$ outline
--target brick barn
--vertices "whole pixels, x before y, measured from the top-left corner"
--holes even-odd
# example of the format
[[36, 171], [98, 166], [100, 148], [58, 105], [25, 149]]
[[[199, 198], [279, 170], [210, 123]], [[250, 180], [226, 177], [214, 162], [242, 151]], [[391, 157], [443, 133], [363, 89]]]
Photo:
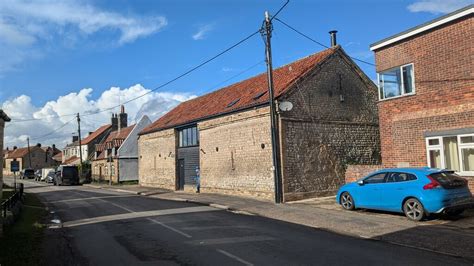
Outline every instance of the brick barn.
[[474, 191], [474, 48], [474, 4], [372, 44], [371, 49], [375, 54], [379, 84], [379, 101], [378, 105], [380, 125], [382, 158], [384, 167], [414, 167], [427, 166], [452, 169], [471, 180], [471, 190]]
[[[195, 183], [196, 169], [200, 170], [202, 192], [230, 193], [270, 199], [274, 198], [274, 187], [269, 108], [266, 73], [256, 76], [182, 103], [146, 128], [139, 135], [139, 183], [144, 186], [152, 186], [178, 190], [191, 190]], [[277, 116], [280, 132], [283, 192], [284, 201], [334, 194], [340, 185], [344, 183], [344, 175], [347, 164], [374, 164], [380, 161], [379, 132], [377, 110], [377, 88], [347, 55], [340, 46], [335, 46], [274, 70], [275, 97], [278, 102], [289, 101], [295, 107], [290, 111], [280, 111]]]

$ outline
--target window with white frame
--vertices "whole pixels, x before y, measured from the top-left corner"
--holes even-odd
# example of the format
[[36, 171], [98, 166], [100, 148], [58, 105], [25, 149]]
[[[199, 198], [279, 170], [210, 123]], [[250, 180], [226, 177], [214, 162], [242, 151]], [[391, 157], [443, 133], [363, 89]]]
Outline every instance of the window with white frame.
[[415, 93], [414, 76], [414, 68], [413, 64], [408, 64], [398, 67], [394, 68], [378, 73], [377, 72], [379, 87], [379, 100], [385, 99], [407, 95]]
[[444, 168], [456, 171], [456, 172], [467, 175], [474, 175], [474, 134], [467, 134], [463, 135], [460, 135], [433, 137], [426, 138], [428, 165], [435, 168]]

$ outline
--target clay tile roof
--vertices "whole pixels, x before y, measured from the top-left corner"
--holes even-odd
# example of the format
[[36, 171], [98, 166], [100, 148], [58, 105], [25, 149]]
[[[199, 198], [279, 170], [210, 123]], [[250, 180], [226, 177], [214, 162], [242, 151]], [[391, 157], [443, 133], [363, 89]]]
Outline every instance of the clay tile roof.
[[63, 154], [64, 153], [60, 152], [58, 153], [52, 157], [53, 160], [58, 161], [62, 161]]
[[[210, 117], [268, 103], [267, 82], [267, 76], [265, 72], [254, 77], [239, 82], [202, 96], [190, 100], [182, 103], [154, 122], [142, 130], [139, 134], [145, 134], [194, 122]], [[339, 49], [339, 45], [335, 48], [330, 48], [291, 63], [274, 70], [273, 76], [274, 80], [275, 99], [286, 92], [294, 83], [298, 79], [306, 74], [330, 55]]]
[[132, 125], [125, 128], [123, 128], [119, 131], [120, 130], [113, 131], [109, 134], [105, 142], [108, 142], [113, 140], [114, 139], [126, 139], [135, 126], [136, 125]]
[[111, 126], [111, 124], [107, 124], [100, 127], [96, 130], [90, 134], [85, 138], [81, 140], [81, 145], [84, 145], [89, 143], [95, 139], [100, 135], [110, 128]]
[[71, 164], [75, 163], [75, 162], [80, 160], [80, 158], [76, 156], [73, 156], [68, 159], [66, 160], [65, 161], [63, 164]]
[[[26, 147], [22, 148], [18, 148], [14, 150], [12, 150], [7, 154], [6, 158], [21, 158], [28, 154], [28, 148]], [[31, 153], [32, 152], [36, 149], [42, 149], [36, 146], [31, 146], [30, 149]]]

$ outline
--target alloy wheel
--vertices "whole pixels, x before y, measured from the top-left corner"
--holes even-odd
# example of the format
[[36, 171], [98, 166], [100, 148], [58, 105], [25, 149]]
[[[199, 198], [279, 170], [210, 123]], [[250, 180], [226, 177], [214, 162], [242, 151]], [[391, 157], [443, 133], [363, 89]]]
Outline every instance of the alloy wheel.
[[418, 200], [414, 199], [410, 199], [406, 201], [404, 205], [404, 211], [406, 216], [410, 219], [415, 221], [419, 221], [423, 218], [424, 214], [424, 209], [422, 205]]
[[354, 202], [352, 197], [349, 193], [345, 192], [341, 195], [341, 204], [344, 209], [349, 210], [353, 210], [354, 208]]

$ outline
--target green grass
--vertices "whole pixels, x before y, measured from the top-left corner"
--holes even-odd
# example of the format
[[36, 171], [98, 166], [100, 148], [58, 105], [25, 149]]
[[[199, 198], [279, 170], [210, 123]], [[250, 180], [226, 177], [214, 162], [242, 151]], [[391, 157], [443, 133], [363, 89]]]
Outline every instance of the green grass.
[[25, 197], [24, 205], [19, 218], [12, 226], [6, 227], [4, 229], [3, 235], [0, 239], [0, 265], [36, 265], [40, 258], [41, 252], [41, 245], [43, 238], [44, 226], [41, 222], [47, 213], [39, 199], [33, 194], [26, 194]]

